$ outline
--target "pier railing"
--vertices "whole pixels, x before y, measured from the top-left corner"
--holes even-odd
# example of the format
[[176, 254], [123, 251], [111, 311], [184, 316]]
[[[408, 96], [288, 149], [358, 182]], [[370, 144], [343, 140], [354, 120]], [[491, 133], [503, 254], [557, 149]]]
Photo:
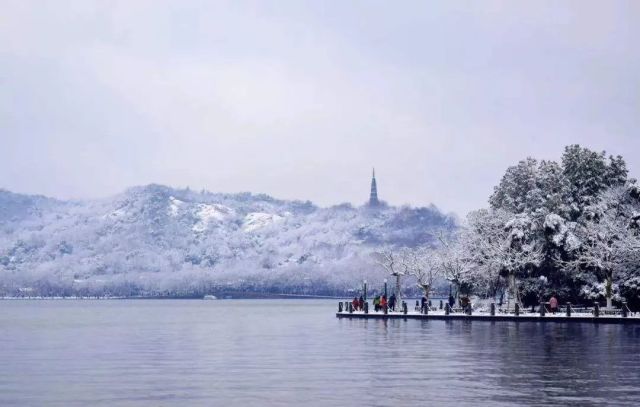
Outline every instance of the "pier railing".
[[[542, 317], [548, 315], [569, 317], [573, 316], [582, 316], [589, 315], [597, 318], [602, 316], [607, 317], [613, 317], [626, 318], [631, 315], [636, 316], [629, 309], [625, 302], [620, 309], [613, 309], [601, 308], [597, 302], [590, 306], [582, 304], [574, 305], [570, 303], [559, 306], [555, 312], [551, 310], [548, 303], [541, 303], [537, 306], [525, 309], [516, 303], [514, 309], [504, 309], [496, 307], [496, 303], [491, 303], [489, 309], [483, 308], [474, 308], [470, 305], [463, 307], [450, 305], [441, 301], [439, 305], [428, 304], [420, 305], [417, 300], [413, 313], [428, 315], [431, 313], [435, 313], [447, 315], [471, 315], [475, 312], [485, 315], [489, 314], [491, 316], [501, 315], [506, 316], [534, 316], [538, 315]], [[354, 302], [345, 301], [338, 304], [338, 313], [361, 313], [368, 314], [371, 312], [375, 314], [408, 314], [408, 304], [404, 301], [400, 304], [396, 304], [396, 308], [392, 310], [387, 306], [379, 306], [378, 309], [371, 310], [368, 302], [364, 302], [361, 307], [359, 303], [356, 306]]]

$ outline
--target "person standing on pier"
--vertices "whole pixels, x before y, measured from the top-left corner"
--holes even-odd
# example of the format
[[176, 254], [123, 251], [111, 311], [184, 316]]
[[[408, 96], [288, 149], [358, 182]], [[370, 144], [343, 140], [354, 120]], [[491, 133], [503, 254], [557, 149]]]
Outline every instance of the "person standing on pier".
[[352, 302], [353, 308], [356, 312], [359, 308], [359, 301], [357, 297], [354, 297], [353, 301]]
[[380, 308], [384, 311], [387, 307], [387, 300], [385, 295], [383, 295], [380, 300]]
[[363, 296], [360, 296], [358, 303], [359, 301], [359, 308], [360, 310], [364, 310], [364, 300]]
[[551, 297], [549, 301], [549, 304], [550, 310], [552, 314], [556, 314], [556, 313], [558, 309], [558, 301], [554, 293]]
[[396, 298], [395, 294], [392, 294], [389, 300], [389, 308], [390, 310], [395, 311], [396, 302]]
[[465, 295], [465, 296], [461, 298], [461, 306], [464, 312], [468, 312], [471, 307], [471, 302], [468, 296]]
[[374, 308], [375, 312], [378, 312], [380, 309], [380, 296], [378, 295], [376, 295], [373, 300]]

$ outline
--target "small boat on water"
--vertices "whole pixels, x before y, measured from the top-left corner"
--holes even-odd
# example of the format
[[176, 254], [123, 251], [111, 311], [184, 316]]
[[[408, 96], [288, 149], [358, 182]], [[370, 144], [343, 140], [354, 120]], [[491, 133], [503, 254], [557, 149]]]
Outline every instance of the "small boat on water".
[[205, 300], [217, 300], [218, 298], [216, 296], [212, 295], [206, 295], [202, 298]]

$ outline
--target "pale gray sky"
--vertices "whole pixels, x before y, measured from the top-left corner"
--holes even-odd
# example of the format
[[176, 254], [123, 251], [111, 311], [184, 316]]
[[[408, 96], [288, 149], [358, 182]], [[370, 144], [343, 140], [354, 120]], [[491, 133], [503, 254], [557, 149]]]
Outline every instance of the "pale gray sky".
[[507, 166], [529, 155], [541, 158], [557, 159], [566, 144], [577, 143], [625, 156], [634, 176], [640, 177], [640, 1], [504, 1], [399, 1], [271, 1], [10, 1], [0, 1], [0, 186], [14, 191], [77, 198], [108, 196], [130, 186], [154, 182], [222, 192], [253, 191], [284, 198], [309, 199], [323, 206], [343, 202], [361, 203], [367, 200], [371, 167], [376, 166], [380, 197], [392, 204], [434, 205], [461, 215], [483, 205]]

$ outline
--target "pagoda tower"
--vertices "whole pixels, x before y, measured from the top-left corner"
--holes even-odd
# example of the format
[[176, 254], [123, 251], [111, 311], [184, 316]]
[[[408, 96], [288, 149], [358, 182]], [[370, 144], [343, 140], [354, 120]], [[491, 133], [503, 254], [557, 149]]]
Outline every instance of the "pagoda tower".
[[377, 192], [377, 185], [375, 175], [375, 167], [373, 170], [371, 184], [370, 198], [369, 202], [369, 206], [374, 207], [379, 205], [379, 202]]

